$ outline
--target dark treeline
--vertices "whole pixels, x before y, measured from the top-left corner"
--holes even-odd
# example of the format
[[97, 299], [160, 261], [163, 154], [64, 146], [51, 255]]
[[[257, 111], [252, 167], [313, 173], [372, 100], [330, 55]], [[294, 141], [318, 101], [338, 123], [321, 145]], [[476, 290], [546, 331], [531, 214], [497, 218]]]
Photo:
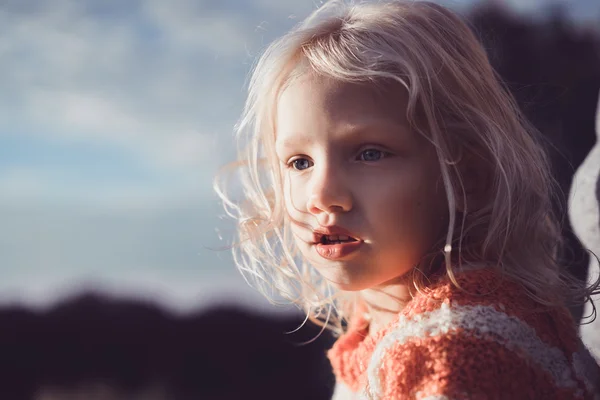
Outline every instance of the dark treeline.
[[[68, 301], [42, 313], [16, 308], [3, 310], [0, 314], [0, 399], [69, 399], [94, 400], [94, 393], [100, 392], [98, 384], [108, 385], [112, 390], [111, 399], [120, 399], [149, 398], [160, 400], [178, 399], [327, 399], [334, 383], [324, 355], [332, 343], [329, 335], [322, 335], [310, 345], [301, 344], [317, 337], [320, 329], [311, 324], [295, 333], [285, 334], [297, 328], [303, 320], [292, 317], [271, 317], [261, 316], [230, 307], [220, 307], [202, 313], [176, 317], [153, 305], [136, 301], [112, 300], [86, 294]], [[69, 397], [65, 388], [78, 393], [77, 397]]]
[[[103, 299], [94, 295], [74, 298], [42, 313], [15, 307], [5, 307], [0, 313], [0, 398], [9, 400], [32, 399], [40, 400], [99, 399], [105, 400], [132, 399], [325, 399], [331, 395], [333, 380], [325, 354], [333, 340], [327, 333], [309, 345], [297, 344], [316, 336], [320, 329], [308, 324], [297, 333], [285, 335], [300, 324], [301, 319], [261, 316], [233, 308], [219, 308], [183, 317], [176, 317], [151, 304]], [[498, 9], [481, 7], [473, 11], [470, 19], [489, 52], [492, 62], [515, 96], [528, 117], [551, 142], [549, 148], [557, 180], [564, 192], [568, 193], [574, 172], [595, 143], [594, 114], [600, 88], [600, 40], [597, 32], [580, 30], [558, 12], [540, 23], [516, 17]], [[564, 233], [568, 249], [564, 259], [573, 273], [583, 279], [587, 273], [588, 258], [565, 219]], [[98, 383], [110, 388], [103, 396], [94, 394]], [[574, 307], [573, 312], [578, 319], [583, 309]]]

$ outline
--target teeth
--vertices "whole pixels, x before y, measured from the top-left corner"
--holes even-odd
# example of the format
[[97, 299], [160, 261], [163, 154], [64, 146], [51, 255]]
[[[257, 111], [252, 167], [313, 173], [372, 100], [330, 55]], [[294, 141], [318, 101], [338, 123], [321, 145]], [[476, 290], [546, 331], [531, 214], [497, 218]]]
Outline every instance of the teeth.
[[345, 242], [350, 240], [350, 237], [345, 235], [323, 235], [322, 240], [323, 243], [336, 243]]
[[344, 235], [326, 235], [328, 241], [345, 241], [349, 240], [349, 237]]

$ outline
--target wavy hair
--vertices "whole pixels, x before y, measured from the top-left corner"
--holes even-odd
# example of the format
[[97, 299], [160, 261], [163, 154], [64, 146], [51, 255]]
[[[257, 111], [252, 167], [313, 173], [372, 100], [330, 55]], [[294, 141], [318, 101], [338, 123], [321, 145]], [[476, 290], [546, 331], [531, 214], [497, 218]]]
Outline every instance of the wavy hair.
[[[234, 261], [247, 280], [273, 302], [284, 299], [300, 306], [309, 318], [339, 333], [360, 302], [359, 294], [338, 292], [310, 265], [301, 258], [292, 236], [283, 201], [282, 178], [274, 151], [276, 128], [274, 124], [278, 95], [294, 76], [308, 71], [346, 82], [367, 82], [379, 85], [392, 82], [400, 82], [408, 97], [407, 116], [412, 129], [427, 138], [436, 149], [448, 203], [449, 219], [447, 232], [436, 251], [443, 259], [444, 271], [457, 286], [455, 274], [458, 270], [485, 264], [521, 284], [532, 299], [542, 306], [555, 306], [587, 301], [598, 287], [598, 282], [590, 288], [570, 276], [560, 262], [562, 245], [558, 219], [553, 208], [558, 202], [558, 190], [538, 133], [523, 116], [516, 103], [491, 66], [485, 51], [473, 32], [460, 17], [443, 6], [423, 1], [379, 1], [375, 3], [330, 1], [315, 11], [303, 22], [266, 48], [254, 68], [242, 117], [236, 127], [239, 161], [230, 166], [233, 174], [220, 173], [214, 185], [229, 215], [237, 220], [239, 239], [233, 247]], [[415, 289], [423, 288], [429, 271], [420, 264], [412, 275]], [[227, 185], [232, 178], [244, 190], [233, 193]], [[469, 175], [478, 176], [476, 189], [466, 184]], [[478, 201], [471, 201], [473, 190], [477, 192]]]

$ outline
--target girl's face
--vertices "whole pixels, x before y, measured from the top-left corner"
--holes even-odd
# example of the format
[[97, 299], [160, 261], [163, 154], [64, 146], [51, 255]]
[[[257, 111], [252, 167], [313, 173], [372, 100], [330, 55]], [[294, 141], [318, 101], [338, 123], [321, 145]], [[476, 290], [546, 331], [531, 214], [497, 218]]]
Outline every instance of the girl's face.
[[329, 281], [343, 290], [360, 290], [385, 285], [404, 275], [420, 262], [426, 253], [442, 250], [433, 247], [446, 230], [448, 209], [435, 150], [426, 139], [410, 130], [406, 118], [407, 95], [393, 84], [386, 92], [366, 84], [346, 83], [305, 73], [292, 82], [281, 94], [277, 105], [276, 126], [276, 151], [284, 179], [283, 186], [286, 211], [297, 244], [302, 254]]

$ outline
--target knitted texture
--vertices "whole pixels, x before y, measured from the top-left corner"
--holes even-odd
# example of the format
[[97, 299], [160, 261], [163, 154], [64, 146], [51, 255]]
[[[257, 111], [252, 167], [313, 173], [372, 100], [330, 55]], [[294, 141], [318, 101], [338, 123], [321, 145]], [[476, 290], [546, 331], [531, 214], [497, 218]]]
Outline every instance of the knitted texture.
[[581, 343], [574, 322], [566, 308], [550, 308], [542, 306], [532, 300], [521, 286], [491, 269], [481, 269], [458, 274], [457, 280], [462, 290], [458, 288], [445, 277], [440, 278], [415, 296], [392, 323], [374, 335], [368, 336], [368, 324], [359, 314], [346, 334], [340, 337], [328, 354], [338, 381], [355, 394], [355, 398], [378, 399], [592, 399], [594, 387], [581, 364], [579, 353]]

